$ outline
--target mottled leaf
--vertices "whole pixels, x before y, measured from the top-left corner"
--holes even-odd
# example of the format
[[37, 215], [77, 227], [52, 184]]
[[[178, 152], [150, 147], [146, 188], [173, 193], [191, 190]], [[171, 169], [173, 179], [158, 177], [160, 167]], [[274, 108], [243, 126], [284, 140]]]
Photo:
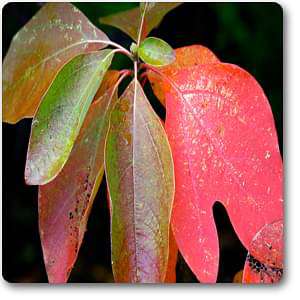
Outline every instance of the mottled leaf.
[[[261, 88], [252, 76], [238, 67], [230, 64], [214, 63], [216, 64], [205, 64], [182, 69], [168, 76], [168, 86], [173, 86], [165, 92], [166, 104], [166, 130], [171, 145], [175, 168], [176, 190], [172, 218], [173, 231], [179, 249], [188, 264], [199, 280], [203, 282], [215, 282], [217, 277], [219, 254], [218, 239], [213, 217], [212, 208], [215, 201], [219, 201], [225, 206], [235, 230], [244, 246], [248, 249], [255, 234], [265, 225], [281, 218], [283, 213], [282, 200], [282, 164], [273, 117], [268, 101]], [[164, 92], [164, 82], [161, 76], [161, 87]]]
[[[113, 26], [121, 30], [130, 36], [133, 40], [138, 41], [139, 31], [141, 23], [142, 23], [141, 36], [141, 40], [145, 38], [151, 30], [158, 26], [163, 18], [167, 13], [181, 4], [182, 3], [160, 2], [155, 3], [148, 3], [141, 7], [137, 7], [133, 9], [115, 14], [105, 17], [100, 18], [101, 23]], [[144, 16], [143, 23], [140, 19]]]
[[109, 50], [104, 50], [95, 53], [83, 54], [76, 57], [63, 67], [53, 82], [45, 95], [41, 104], [33, 120], [25, 171], [25, 179], [27, 184], [40, 185], [50, 182], [60, 171], [66, 162], [68, 158], [90, 104], [101, 82], [103, 77], [111, 62], [113, 55], [113, 51]]
[[[177, 264], [178, 248], [170, 225], [169, 232], [169, 252], [167, 268], [166, 274], [165, 278], [164, 283], [176, 283], [176, 266]], [[107, 189], [107, 203], [109, 210], [109, 211], [111, 217], [111, 209], [109, 192]]]
[[[104, 145], [109, 123], [109, 114], [117, 98], [115, 93], [113, 98], [113, 85], [117, 82], [110, 80], [111, 77], [106, 76], [107, 80], [103, 80], [103, 85], [110, 89], [103, 93], [90, 107], [85, 120], [73, 148], [68, 161], [59, 175], [51, 182], [45, 185], [39, 187], [39, 219], [40, 235], [43, 249], [44, 259], [48, 277], [50, 283], [65, 283], [76, 260], [83, 238], [85, 232], [90, 210], [103, 175], [104, 165]], [[111, 76], [116, 74], [108, 72]]]
[[[159, 71], [163, 73], [164, 75], [172, 77], [172, 74], [176, 74], [176, 72], [182, 69], [182, 68], [211, 63], [219, 62], [218, 58], [214, 54], [214, 53], [207, 48], [200, 45], [191, 45], [193, 46], [188, 46], [176, 49], [175, 52], [176, 59], [172, 64], [159, 68]], [[168, 82], [164, 82], [164, 86], [163, 87], [164, 91], [161, 90], [161, 77], [153, 72], [149, 71], [148, 76], [150, 82], [154, 93], [161, 103], [165, 106], [165, 93], [171, 88]]]
[[47, 3], [40, 10], [14, 37], [3, 63], [3, 121], [10, 123], [17, 123], [20, 119], [33, 117], [38, 107], [42, 97], [62, 66], [78, 54], [93, 51], [105, 47], [109, 41], [106, 35], [92, 24], [79, 10], [69, 3]]
[[164, 282], [168, 265], [169, 241], [169, 225], [174, 192], [173, 164], [170, 149], [164, 129], [158, 117], [153, 110], [138, 82], [133, 80], [117, 103], [111, 115], [110, 127], [106, 142], [105, 159], [105, 168], [111, 202], [111, 211], [112, 215], [111, 222], [112, 264], [115, 281], [120, 282], [153, 283]]
[[279, 220], [270, 224], [265, 225], [254, 237], [250, 245], [244, 268], [243, 277], [243, 283], [275, 283], [280, 281], [283, 271], [283, 221]]
[[159, 66], [163, 66], [171, 64], [175, 59], [175, 53], [174, 51], [169, 44], [162, 40], [157, 38], [152, 37], [148, 37], [141, 43], [137, 51], [139, 57], [146, 63], [157, 67]]

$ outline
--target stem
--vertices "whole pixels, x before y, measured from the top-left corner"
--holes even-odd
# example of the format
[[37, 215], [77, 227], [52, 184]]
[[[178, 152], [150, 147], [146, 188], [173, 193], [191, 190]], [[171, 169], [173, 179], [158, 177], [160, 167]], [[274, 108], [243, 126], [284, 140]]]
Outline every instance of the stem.
[[141, 20], [139, 28], [137, 43], [137, 48], [139, 47], [141, 39], [143, 25], [144, 23], [144, 19], [148, 4], [149, 3], [146, 3], [141, 18]]
[[143, 72], [139, 77], [140, 78], [142, 87], [144, 87], [145, 84], [148, 79], [147, 75], [147, 71]]
[[134, 61], [134, 78], [137, 83], [137, 78], [138, 70], [137, 65], [137, 61]]
[[173, 88], [174, 89], [178, 92], [178, 89], [174, 82], [163, 73], [156, 68], [153, 67], [149, 65], [142, 63], [144, 64], [140, 64], [140, 70], [145, 68], [146, 70], [143, 74], [148, 72], [148, 70], [149, 70], [159, 75], [170, 84]]
[[[132, 71], [130, 70], [122, 70], [121, 72], [120, 70], [120, 75], [117, 81], [114, 86], [109, 88], [108, 91], [109, 93], [110, 91], [110, 97], [112, 97], [116, 91], [116, 90], [119, 85], [123, 80], [126, 77], [132, 74]], [[94, 101], [95, 102], [96, 102], [100, 101], [103, 95], [101, 96]]]
[[121, 77], [123, 74], [126, 74], [126, 76], [129, 76], [133, 74], [133, 71], [129, 69], [124, 69], [119, 72], [120, 74]]
[[134, 57], [133, 57], [132, 53], [130, 53], [127, 49], [116, 43], [111, 41], [106, 42], [107, 44], [117, 48], [119, 51], [117, 52], [125, 54], [127, 56], [133, 61], [134, 61]]
[[128, 76], [131, 75], [132, 71], [130, 70], [123, 70], [120, 72], [120, 76], [116, 84], [115, 84], [113, 93], [115, 93], [116, 88], [117, 88], [123, 79]]

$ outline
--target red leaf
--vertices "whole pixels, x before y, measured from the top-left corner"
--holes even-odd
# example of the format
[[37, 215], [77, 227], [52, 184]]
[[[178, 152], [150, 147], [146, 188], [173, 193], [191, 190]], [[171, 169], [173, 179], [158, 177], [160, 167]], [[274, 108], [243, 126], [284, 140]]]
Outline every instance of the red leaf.
[[[54, 180], [47, 184], [39, 187], [39, 226], [45, 264], [48, 277], [50, 283], [63, 283], [67, 281], [71, 270], [77, 258], [78, 252], [83, 239], [89, 214], [91, 208], [103, 175], [104, 153], [104, 144], [106, 133], [108, 129], [108, 114], [113, 102], [111, 98], [112, 88], [105, 93], [101, 87], [102, 93], [97, 93], [100, 98], [91, 105], [78, 137], [75, 143], [68, 161], [61, 172]], [[107, 87], [110, 81], [110, 87], [114, 85], [117, 79], [114, 72], [109, 71], [101, 84]]]
[[256, 234], [251, 243], [245, 264], [244, 268], [243, 277], [243, 283], [272, 283], [279, 282], [281, 278], [283, 269], [283, 221], [282, 220], [266, 225]]
[[167, 76], [167, 84], [160, 80], [162, 89], [166, 98], [166, 129], [171, 146], [174, 160], [176, 184], [176, 192], [172, 220], [173, 231], [180, 251], [199, 280], [203, 282], [215, 282], [217, 277], [219, 254], [218, 238], [212, 212], [212, 207], [215, 201], [220, 201], [226, 208], [235, 230], [244, 246], [248, 249], [255, 234], [266, 224], [282, 218], [282, 165], [272, 113], [267, 99], [262, 90], [253, 77], [239, 67], [228, 64], [216, 63], [183, 68]]
[[[160, 72], [169, 77], [171, 77], [183, 68], [188, 67], [205, 64], [219, 62], [218, 58], [216, 57], [214, 53], [207, 48], [200, 45], [193, 45], [175, 49], [176, 58], [175, 62], [167, 66], [159, 68]], [[165, 93], [171, 88], [168, 82], [164, 82], [163, 87], [163, 91], [161, 84], [161, 77], [153, 72], [149, 71], [148, 74], [149, 79], [154, 93], [163, 105], [165, 105]]]

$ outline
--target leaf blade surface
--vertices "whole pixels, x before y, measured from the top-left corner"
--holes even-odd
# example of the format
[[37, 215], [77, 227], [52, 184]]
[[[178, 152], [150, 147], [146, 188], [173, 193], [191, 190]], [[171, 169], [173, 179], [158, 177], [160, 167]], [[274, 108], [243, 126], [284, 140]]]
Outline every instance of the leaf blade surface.
[[[215, 63], [220, 62], [219, 60], [212, 51], [205, 47], [200, 45], [192, 45], [175, 49], [175, 53], [176, 59], [172, 64], [165, 66], [159, 67], [159, 71], [163, 73], [165, 76], [170, 77], [178, 71], [184, 68], [199, 65], [211, 63]], [[151, 71], [148, 71], [147, 74], [152, 87], [153, 91], [155, 95], [161, 103], [165, 106], [165, 95], [170, 88], [171, 88], [166, 81], [162, 85], [160, 76]]]
[[110, 129], [107, 138], [105, 156], [105, 168], [111, 202], [111, 219], [112, 263], [115, 280], [119, 282], [148, 282], [152, 283], [164, 281], [167, 270], [169, 247], [169, 226], [174, 190], [173, 163], [167, 139], [162, 124], [152, 109], [138, 82], [132, 81], [116, 105], [111, 117]]
[[100, 96], [90, 107], [83, 125], [70, 155], [70, 158], [61, 172], [53, 181], [45, 185], [39, 187], [39, 226], [45, 264], [48, 277], [50, 283], [63, 283], [67, 282], [70, 272], [76, 260], [83, 238], [91, 208], [100, 183], [103, 175], [104, 167], [104, 147], [106, 134], [108, 129], [110, 112], [117, 98], [116, 94], [113, 96], [113, 83], [109, 78], [109, 84], [111, 88]]
[[113, 55], [112, 50], [103, 50], [100, 52], [96, 52], [77, 56], [67, 64], [63, 68], [55, 79], [44, 97], [36, 115], [33, 120], [25, 170], [25, 179], [27, 184], [38, 185], [46, 184], [54, 178], [60, 171], [66, 162], [68, 158], [90, 104], [111, 62]]
[[155, 3], [147, 4], [143, 7], [137, 7], [133, 9], [115, 14], [105, 17], [100, 18], [100, 22], [104, 24], [116, 27], [124, 32], [129, 35], [132, 39], [136, 41], [138, 40], [140, 24], [141, 24], [141, 15], [145, 9], [145, 15], [142, 29], [141, 30], [141, 38], [144, 39], [151, 30], [159, 25], [164, 16], [170, 11], [180, 5], [180, 3], [170, 3]]
[[270, 224], [266, 224], [255, 236], [252, 241], [249, 249], [244, 268], [242, 283], [275, 283], [281, 281], [283, 270], [283, 253], [284, 249], [283, 238], [283, 220], [279, 220]]
[[107, 36], [93, 25], [79, 10], [69, 3], [47, 3], [40, 10], [14, 37], [3, 63], [3, 121], [10, 123], [17, 123], [20, 119], [33, 117], [37, 109], [44, 94], [60, 69], [71, 59], [79, 54], [93, 51], [99, 49], [104, 48], [109, 40]]
[[235, 230], [243, 245], [248, 249], [254, 236], [264, 225], [281, 218], [283, 213], [282, 198], [282, 164], [273, 117], [268, 101], [261, 88], [252, 76], [235, 65], [216, 63], [184, 68], [169, 76], [172, 81], [172, 88], [166, 91], [166, 131], [168, 135], [174, 160], [176, 188], [172, 219], [173, 231], [180, 251], [199, 280], [203, 282], [215, 282], [217, 277], [219, 254], [218, 239], [212, 212], [212, 207], [215, 201], [220, 201], [225, 207]]
[[173, 49], [164, 41], [160, 39], [151, 37], [148, 37], [141, 43], [137, 51], [140, 58], [146, 63], [157, 67], [158, 66], [163, 66], [171, 64], [175, 59], [175, 53]]

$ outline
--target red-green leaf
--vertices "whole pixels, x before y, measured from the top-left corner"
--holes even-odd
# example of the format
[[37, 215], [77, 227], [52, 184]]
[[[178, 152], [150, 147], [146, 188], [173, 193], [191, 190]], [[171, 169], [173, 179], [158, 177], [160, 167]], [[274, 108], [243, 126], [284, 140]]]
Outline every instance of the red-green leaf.
[[[215, 282], [217, 276], [219, 256], [219, 245], [212, 212], [212, 207], [215, 201], [219, 201], [225, 206], [235, 230], [244, 245], [248, 249], [255, 234], [266, 224], [282, 218], [282, 164], [273, 117], [268, 101], [260, 87], [253, 77], [243, 70], [233, 65], [216, 63], [180, 69], [168, 76], [172, 88], [165, 93], [166, 103], [166, 129], [171, 146], [174, 161], [176, 184], [176, 191], [172, 219], [173, 231], [180, 251], [199, 280], [203, 282]], [[163, 81], [161, 77], [161, 86], [163, 91]]]
[[[178, 253], [178, 248], [170, 225], [169, 232], [169, 252], [167, 268], [166, 274], [165, 278], [164, 283], [176, 283], [176, 268]], [[110, 216], [111, 218], [111, 209], [109, 192], [107, 189], [107, 203], [109, 210]]]
[[85, 116], [101, 82], [105, 73], [110, 65], [113, 55], [113, 50], [101, 50], [103, 51], [79, 55], [64, 66], [53, 82], [45, 95], [36, 115], [33, 120], [25, 170], [25, 179], [27, 184], [40, 185], [50, 182], [62, 169], [68, 158]]
[[107, 138], [105, 154], [105, 168], [111, 202], [111, 214], [112, 264], [115, 282], [128, 282], [151, 283], [164, 282], [168, 265], [169, 243], [169, 225], [174, 192], [173, 162], [167, 138], [163, 127], [147, 99], [139, 83], [133, 80], [117, 103], [111, 115], [110, 128]]
[[[181, 4], [182, 3], [168, 3], [159, 2], [155, 3], [147, 3], [141, 7], [137, 7], [133, 9], [123, 12], [118, 13], [105, 17], [100, 18], [100, 22], [104, 24], [110, 25], [116, 27], [124, 32], [130, 36], [133, 40], [138, 41], [139, 32], [141, 23], [142, 23], [141, 33], [141, 40], [145, 38], [152, 29], [158, 26], [164, 17], [167, 13]], [[143, 22], [141, 22], [141, 18], [145, 17], [144, 18]]]
[[244, 268], [243, 277], [243, 283], [274, 283], [279, 282], [282, 276], [283, 268], [283, 222], [284, 221], [280, 220], [270, 224], [265, 225], [255, 236], [252, 241], [250, 245], [249, 250], [245, 264]]
[[[169, 65], [159, 68], [160, 72], [167, 76], [172, 77], [172, 74], [176, 74], [176, 72], [182, 69], [182, 68], [211, 63], [219, 62], [218, 58], [207, 48], [200, 45], [191, 45], [193, 46], [188, 46], [176, 49], [175, 52], [176, 59], [175, 62]], [[162, 91], [161, 77], [153, 72], [148, 72], [148, 77], [155, 95], [164, 106], [165, 104], [165, 93], [171, 88], [168, 84], [168, 82], [164, 82]]]
[[[115, 94], [113, 98], [113, 88], [111, 88], [104, 93], [91, 105], [79, 135], [75, 143], [69, 159], [62, 171], [53, 181], [48, 184], [39, 187], [39, 224], [45, 264], [48, 276], [49, 282], [54, 283], [63, 283], [67, 281], [70, 272], [75, 262], [83, 239], [90, 210], [95, 196], [102, 178], [104, 167], [104, 144], [109, 122], [109, 114], [113, 105], [117, 99]], [[115, 73], [108, 72], [106, 78], [103, 82], [103, 85], [112, 87], [116, 81]], [[115, 78], [114, 83], [110, 78]]]
[[79, 54], [96, 50], [105, 47], [109, 41], [106, 35], [92, 24], [79, 10], [69, 3], [47, 3], [40, 10], [14, 37], [3, 63], [3, 121], [10, 123], [17, 123], [20, 119], [33, 117], [40, 103], [42, 97], [60, 69], [72, 58]]

